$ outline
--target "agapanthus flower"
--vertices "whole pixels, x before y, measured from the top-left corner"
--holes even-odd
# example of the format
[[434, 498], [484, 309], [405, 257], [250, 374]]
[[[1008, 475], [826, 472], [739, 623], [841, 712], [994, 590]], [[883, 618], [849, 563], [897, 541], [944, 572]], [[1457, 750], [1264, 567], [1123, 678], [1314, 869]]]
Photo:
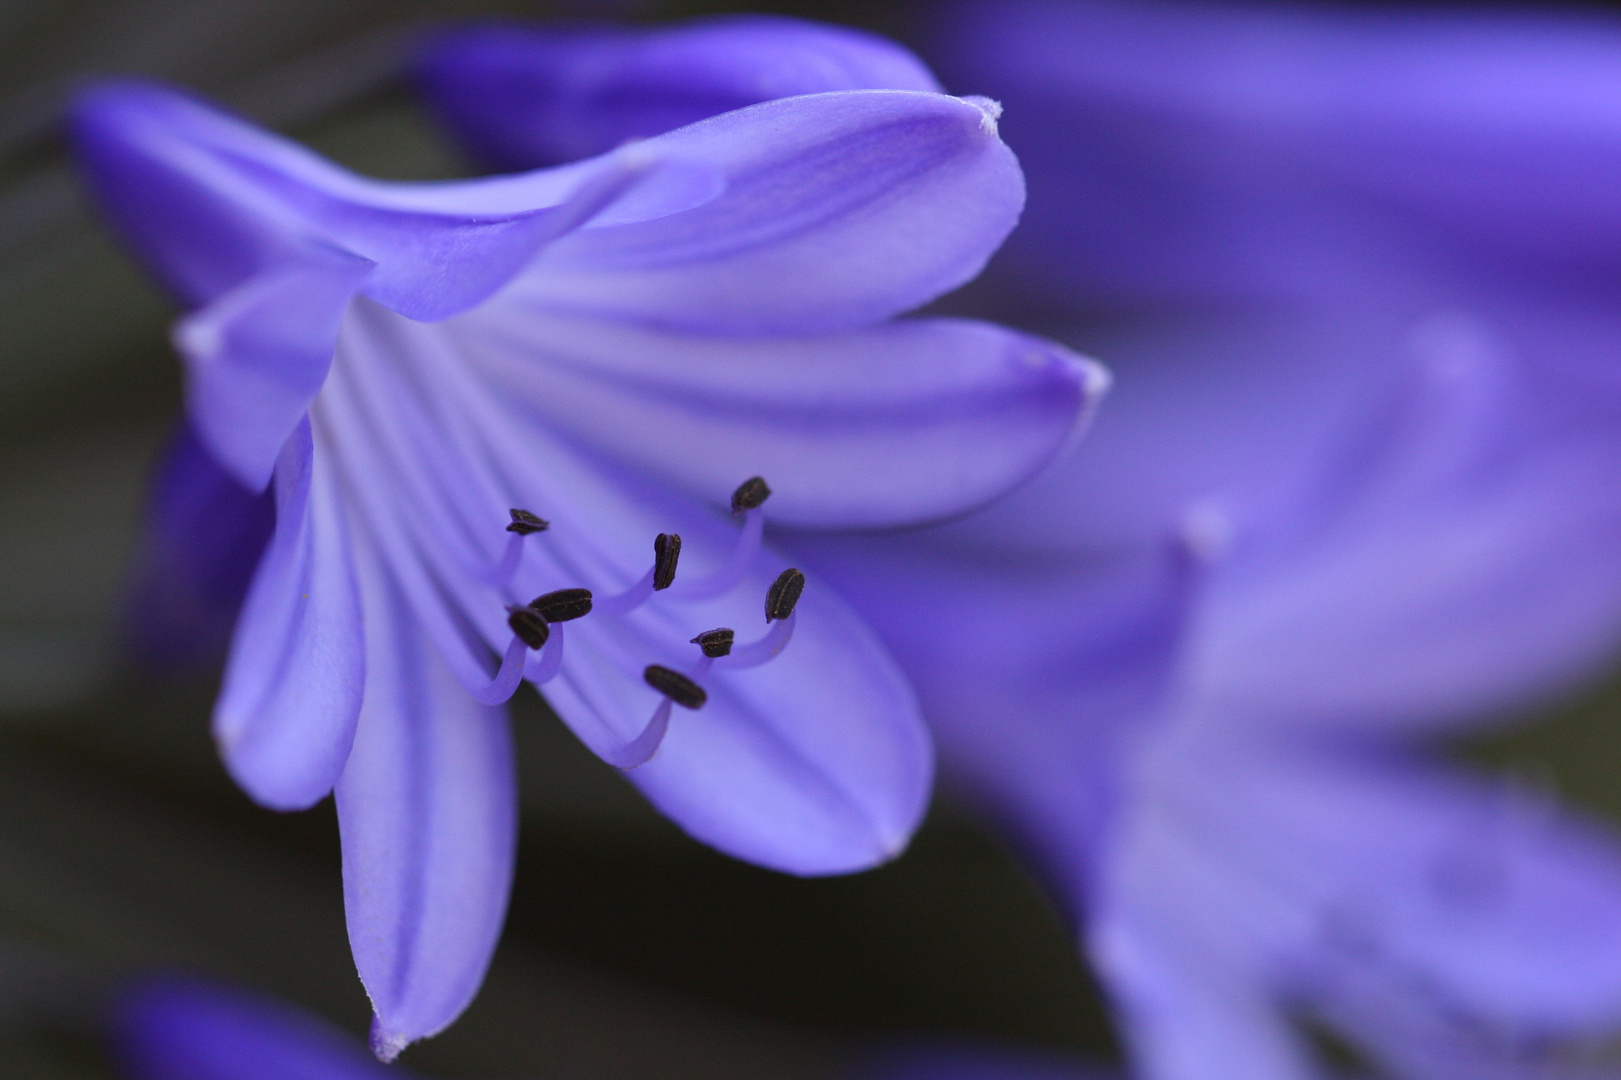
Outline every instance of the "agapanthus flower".
[[1070, 914], [1117, 1010], [1137, 1074], [1155, 1080], [1300, 1080], [1328, 1070], [1307, 1029], [1326, 1032], [1381, 1073], [1413, 1077], [1549, 1077], [1580, 1069], [1568, 1056], [1621, 1025], [1621, 853], [1614, 837], [1534, 791], [1439, 762], [1434, 744], [1574, 687], [1612, 661], [1621, 633], [1621, 444], [1614, 389], [1621, 335], [1613, 295], [1613, 208], [1604, 179], [1619, 159], [1609, 101], [1621, 64], [1621, 32], [1609, 19], [1403, 12], [1350, 13], [1135, 3], [958, 5], [944, 31], [957, 85], [1003, 97], [1030, 180], [1031, 212], [984, 296], [1014, 304], [1111, 362], [1118, 384], [1084, 454], [976, 517], [907, 537], [807, 541], [800, 550], [862, 605], [918, 684], [947, 775], [1005, 825]]
[[171, 89], [125, 81], [89, 91], [74, 113], [77, 153], [112, 226], [191, 312], [175, 332], [188, 371], [187, 415], [201, 445], [247, 491], [274, 486], [276, 526], [237, 621], [213, 728], [230, 773], [261, 804], [305, 808], [336, 788], [351, 944], [378, 1017], [373, 1042], [383, 1058], [451, 1022], [475, 992], [501, 925], [514, 855], [514, 776], [502, 704], [527, 677], [577, 735], [692, 835], [736, 856], [800, 875], [855, 871], [895, 855], [918, 823], [933, 763], [912, 690], [871, 632], [831, 590], [797, 572], [762, 542], [764, 520], [823, 528], [892, 526], [952, 514], [993, 498], [1038, 470], [1066, 442], [1101, 383], [1095, 369], [1052, 344], [981, 322], [889, 318], [971, 278], [1012, 226], [1023, 202], [1019, 166], [997, 136], [995, 104], [918, 90], [807, 93], [734, 111], [561, 168], [483, 180], [419, 184], [371, 182]]

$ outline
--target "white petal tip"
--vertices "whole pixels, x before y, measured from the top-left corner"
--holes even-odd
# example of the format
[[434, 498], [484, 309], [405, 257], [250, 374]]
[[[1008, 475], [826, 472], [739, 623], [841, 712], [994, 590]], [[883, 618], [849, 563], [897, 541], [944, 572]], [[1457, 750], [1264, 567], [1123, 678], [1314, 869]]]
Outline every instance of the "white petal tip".
[[392, 1063], [412, 1041], [410, 1037], [387, 1032], [383, 1027], [380, 1018], [374, 1018], [370, 1035], [370, 1046], [377, 1059], [386, 1064]]
[[990, 98], [976, 95], [963, 97], [959, 99], [977, 108], [981, 112], [980, 123], [982, 131], [989, 135], [994, 136], [998, 135], [998, 122], [1004, 109], [1000, 102]]

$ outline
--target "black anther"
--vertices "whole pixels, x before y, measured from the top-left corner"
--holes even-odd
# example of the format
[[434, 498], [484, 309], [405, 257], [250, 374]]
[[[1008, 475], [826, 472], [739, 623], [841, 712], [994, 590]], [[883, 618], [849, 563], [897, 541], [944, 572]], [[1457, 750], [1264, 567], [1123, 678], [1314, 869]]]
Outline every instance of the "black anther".
[[735, 514], [754, 509], [763, 504], [771, 494], [771, 490], [761, 477], [756, 476], [745, 481], [734, 491], [731, 501], [732, 512]]
[[699, 644], [705, 656], [712, 658], [719, 658], [729, 655], [732, 651], [735, 635], [731, 628], [717, 628], [700, 634], [691, 640], [692, 643]]
[[508, 623], [513, 632], [532, 650], [539, 650], [544, 646], [549, 638], [550, 632], [547, 619], [538, 612], [529, 608], [513, 608], [509, 615]]
[[569, 621], [583, 617], [591, 611], [593, 600], [591, 590], [583, 588], [566, 588], [541, 595], [530, 602], [528, 606], [551, 623]]
[[792, 613], [803, 591], [805, 584], [805, 578], [802, 572], [793, 568], [784, 571], [777, 577], [768, 591], [765, 606], [766, 622], [788, 618]]
[[549, 526], [549, 522], [526, 510], [517, 508], [513, 508], [509, 510], [511, 521], [505, 530], [522, 535], [528, 535], [546, 530]]
[[681, 549], [681, 537], [677, 534], [667, 534], [661, 533], [655, 539], [654, 544], [655, 560], [653, 582], [654, 591], [668, 588], [674, 581]]
[[701, 708], [707, 701], [707, 692], [689, 677], [662, 665], [652, 664], [644, 669], [644, 680], [652, 687], [675, 703], [687, 709], [694, 710]]

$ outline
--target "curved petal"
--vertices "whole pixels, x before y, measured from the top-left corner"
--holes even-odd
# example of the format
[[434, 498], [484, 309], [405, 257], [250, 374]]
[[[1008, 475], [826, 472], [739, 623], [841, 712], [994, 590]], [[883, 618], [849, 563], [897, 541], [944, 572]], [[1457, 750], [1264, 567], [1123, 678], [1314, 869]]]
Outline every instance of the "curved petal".
[[469, 359], [483, 374], [547, 422], [616, 457], [664, 475], [687, 490], [723, 504], [742, 475], [764, 475], [773, 487], [772, 521], [821, 528], [893, 526], [956, 514], [997, 497], [1038, 471], [1068, 442], [1107, 384], [1104, 369], [1050, 343], [988, 324], [953, 320], [904, 321], [826, 338], [744, 340], [698, 337], [564, 317], [492, 303], [461, 322]]
[[522, 170], [601, 154], [629, 139], [653, 136], [718, 114], [776, 98], [829, 91], [862, 89], [941, 90], [918, 58], [892, 42], [857, 30], [781, 17], [733, 14], [664, 27], [480, 25], [446, 33], [428, 42], [418, 64], [417, 81], [451, 133], [478, 158], [498, 168]]
[[[790, 647], [769, 664], [712, 681], [710, 702], [701, 713], [673, 727], [658, 755], [630, 777], [658, 807], [693, 836], [739, 858], [789, 873], [815, 875], [854, 872], [886, 862], [903, 851], [926, 811], [933, 778], [933, 751], [911, 687], [877, 638], [831, 591], [811, 584], [796, 610], [797, 627]], [[569, 708], [572, 686], [546, 692], [562, 711]], [[637, 704], [649, 711], [658, 699], [643, 687]], [[763, 580], [749, 600], [765, 595]]]
[[361, 577], [368, 616], [368, 686], [353, 750], [335, 790], [343, 851], [345, 909], [356, 964], [376, 1012], [371, 1045], [381, 1060], [390, 1061], [411, 1041], [438, 1033], [467, 1007], [482, 981], [504, 922], [516, 853], [516, 775], [505, 710], [477, 705], [436, 656], [375, 553], [368, 554]]
[[76, 150], [102, 206], [126, 240], [189, 306], [208, 305], [181, 325], [177, 340], [190, 365], [189, 407], [201, 436], [244, 485], [258, 491], [267, 483], [277, 452], [326, 377], [342, 312], [358, 289], [414, 318], [437, 319], [478, 303], [510, 278], [541, 245], [588, 220], [653, 166], [649, 158], [623, 152], [571, 169], [517, 178], [445, 184], [385, 184], [357, 178], [288, 142], [154, 84], [110, 83], [82, 95], [73, 111]]
[[175, 978], [147, 978], [123, 992], [113, 1015], [114, 1055], [133, 1080], [411, 1080], [409, 1071], [385, 1068], [370, 1058], [359, 1044], [330, 1023], [280, 1001], [199, 980]]
[[702, 333], [744, 335], [828, 333], [867, 325], [918, 305], [972, 278], [1012, 228], [1023, 205], [1023, 180], [1014, 156], [997, 136], [995, 103], [906, 91], [846, 91], [775, 100], [714, 117], [639, 144], [672, 159], [704, 162], [724, 179], [724, 191], [706, 202], [649, 220], [619, 224], [614, 211], [549, 247], [505, 295], [539, 305]]
[[294, 431], [278, 459], [276, 481], [276, 530], [255, 575], [240, 615], [213, 720], [214, 735], [229, 772], [256, 801], [275, 809], [301, 809], [312, 805], [332, 789], [350, 751], [365, 681], [365, 647], [360, 608], [343, 516], [321, 455], [317, 454], [307, 421]]
[[165, 448], [150, 495], [146, 524], [133, 576], [128, 634], [131, 651], [144, 663], [163, 668], [184, 669], [221, 659], [227, 651], [231, 630], [274, 527], [273, 494], [247, 492], [209, 455], [190, 426], [181, 422]]

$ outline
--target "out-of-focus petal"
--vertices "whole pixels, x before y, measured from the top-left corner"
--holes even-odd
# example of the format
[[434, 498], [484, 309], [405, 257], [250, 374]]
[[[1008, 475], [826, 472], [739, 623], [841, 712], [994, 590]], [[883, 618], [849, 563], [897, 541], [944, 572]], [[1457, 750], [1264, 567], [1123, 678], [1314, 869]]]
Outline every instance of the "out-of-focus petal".
[[163, 669], [182, 670], [222, 659], [227, 652], [231, 629], [274, 526], [273, 496], [269, 492], [254, 494], [243, 489], [204, 448], [189, 425], [180, 424], [164, 451], [152, 489], [145, 531], [135, 569], [130, 603], [129, 648], [141, 662]]
[[570, 161], [604, 153], [628, 139], [650, 137], [718, 114], [776, 98], [820, 92], [862, 89], [941, 90], [931, 73], [915, 56], [886, 39], [847, 28], [779, 17], [732, 14], [659, 29], [605, 26], [552, 27], [494, 24], [455, 30], [430, 41], [420, 60], [417, 79], [451, 133], [477, 157], [495, 167], [515, 170]]
[[115, 1055], [129, 1080], [408, 1080], [414, 1074], [378, 1065], [357, 1041], [325, 1021], [279, 1001], [198, 980], [175, 978], [145, 979], [124, 992], [112, 1019]]
[[478, 705], [455, 680], [431, 648], [375, 553], [366, 553], [361, 576], [368, 616], [366, 693], [352, 752], [335, 790], [342, 843], [345, 904], [350, 941], [358, 969], [376, 1013], [371, 1045], [381, 1060], [390, 1061], [411, 1041], [438, 1033], [466, 1008], [482, 981], [504, 922], [516, 850], [516, 777], [505, 710]]
[[1610, 417], [1571, 400], [1554, 371], [1533, 378], [1483, 322], [1449, 314], [1417, 328], [1414, 360], [1402, 382], [1369, 418], [1359, 439], [1320, 466], [1320, 489], [1297, 509], [1296, 536], [1284, 536], [1246, 568], [1239, 559], [1223, 589], [1216, 590], [1190, 674], [1191, 689], [1233, 723], [1352, 725], [1366, 732], [1479, 719], [1595, 671], [1621, 638], [1621, 498], [1605, 480], [1621, 469], [1621, 436]]
[[548, 423], [613, 456], [664, 475], [689, 491], [724, 503], [742, 475], [769, 477], [772, 521], [814, 527], [866, 527], [908, 524], [961, 512], [1004, 493], [1042, 468], [1069, 440], [1108, 382], [1103, 369], [1057, 346], [989, 324], [952, 320], [914, 320], [823, 338], [726, 339], [652, 332], [621, 324], [561, 317], [534, 310], [492, 310], [462, 321], [468, 362]]
[[[1179, 545], [1114, 558], [1028, 557], [1006, 563], [981, 549], [951, 547], [949, 530], [940, 530], [933, 545], [925, 537], [796, 537], [790, 541], [811, 567], [860, 602], [861, 609], [915, 680], [945, 768], [953, 782], [984, 804], [1036, 859], [1041, 876], [1079, 913], [1086, 907], [1097, 846], [1117, 799], [1118, 758], [1129, 752], [1175, 687], [1172, 681], [1201, 574], [1194, 560]], [[986, 560], [999, 565], [995, 575], [982, 572]]]
[[[1277, 1009], [1288, 1001], [1325, 1011], [1358, 1037], [1377, 1043], [1379, 1025], [1356, 1013], [1372, 986], [1445, 1027], [1517, 1033], [1529, 1048], [1607, 1020], [1621, 1004], [1621, 857], [1613, 843], [1536, 799], [1372, 756], [1351, 746], [1303, 748], [1221, 735], [1204, 724], [1177, 724], [1167, 738], [1139, 757], [1127, 780], [1132, 792], [1112, 841], [1093, 938], [1094, 956], [1146, 1039], [1186, 1039], [1198, 1026], [1154, 1024], [1159, 1002], [1266, 991]], [[1177, 1076], [1209, 1076], [1187, 1064]], [[1218, 1024], [1207, 1031], [1209, 1038], [1229, 1038]], [[1220, 1061], [1218, 1043], [1204, 1050]]]
[[256, 573], [239, 617], [213, 721], [215, 737], [230, 773], [258, 802], [275, 809], [303, 809], [329, 792], [343, 768], [352, 743], [365, 680], [365, 647], [360, 608], [343, 514], [324, 463], [305, 421], [287, 442], [278, 461], [276, 480], [276, 530]]
[[1024, 158], [1033, 194], [1028, 226], [1011, 240], [1006, 266], [1017, 271], [1022, 285], [1060, 301], [1080, 290], [1094, 298], [1344, 295], [1349, 291], [1424, 283], [1426, 270], [1472, 275], [1507, 253], [1565, 271], [1613, 273], [1621, 216], [1601, 194], [1621, 175], [1620, 117], [1606, 89], [1621, 75], [1621, 25], [1609, 13], [1323, 10], [1146, 2], [1022, 0], [952, 5], [940, 22], [939, 54], [952, 83], [1004, 99], [1011, 112], [1006, 134]]
[[711, 200], [660, 217], [620, 225], [613, 209], [582, 230], [551, 245], [502, 298], [700, 333], [743, 335], [828, 333], [865, 326], [923, 303], [973, 277], [1015, 224], [1023, 204], [1023, 181], [1016, 159], [998, 137], [995, 103], [907, 91], [848, 91], [779, 99], [705, 120], [639, 144], [674, 159], [707, 163], [725, 184]]

